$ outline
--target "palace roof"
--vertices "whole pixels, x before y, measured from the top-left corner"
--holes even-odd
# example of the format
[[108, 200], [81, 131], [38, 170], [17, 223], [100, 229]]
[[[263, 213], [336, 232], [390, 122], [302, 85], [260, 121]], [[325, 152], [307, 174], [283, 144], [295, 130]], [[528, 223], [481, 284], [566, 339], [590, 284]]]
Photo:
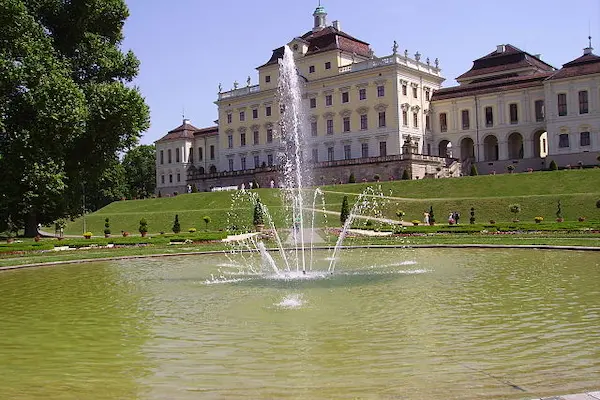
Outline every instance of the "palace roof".
[[193, 139], [197, 136], [210, 136], [218, 134], [218, 126], [214, 126], [206, 128], [199, 129], [189, 123], [189, 120], [184, 120], [182, 124], [176, 128], [170, 131], [164, 136], [155, 142], [161, 142], [173, 140], [188, 139]]
[[[370, 49], [369, 44], [354, 37], [332, 26], [328, 26], [318, 31], [314, 32], [312, 30], [297, 38], [308, 44], [308, 49], [304, 56], [311, 55], [327, 51], [336, 50], [344, 51], [350, 53], [355, 53], [360, 56], [366, 57], [370, 57]], [[274, 49], [270, 59], [258, 68], [277, 63], [279, 59], [283, 57], [284, 51], [284, 46]]]
[[589, 47], [584, 50], [584, 55], [581, 56], [563, 65], [561, 69], [550, 77], [549, 80], [553, 80], [593, 74], [600, 73], [600, 57], [592, 53], [592, 48]]

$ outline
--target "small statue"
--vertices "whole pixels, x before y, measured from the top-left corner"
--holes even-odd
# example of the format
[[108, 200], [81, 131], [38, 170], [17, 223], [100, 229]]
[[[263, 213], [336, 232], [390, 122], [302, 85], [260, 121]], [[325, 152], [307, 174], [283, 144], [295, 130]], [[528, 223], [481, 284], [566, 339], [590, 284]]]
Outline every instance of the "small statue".
[[220, 82], [218, 85], [218, 93], [222, 93], [222, 85]]
[[428, 56], [426, 59], [426, 63], [429, 67], [430, 63], [430, 59]]
[[233, 84], [234, 90], [237, 89], [239, 84], [238, 83], [236, 79]]
[[369, 54], [369, 58], [372, 59], [374, 58], [374, 53], [373, 49], [370, 48], [368, 54]]
[[420, 61], [421, 55], [418, 51], [415, 54], [415, 59], [418, 63]]
[[249, 75], [246, 82], [248, 87], [249, 86], [251, 85], [251, 78]]
[[392, 51], [393, 49], [393, 54], [395, 55], [397, 54], [398, 46], [397, 42], [394, 39], [393, 44], [393, 46]]
[[436, 68], [439, 68], [439, 60], [437, 57], [434, 61], [434, 63]]
[[358, 53], [354, 52], [352, 54], [352, 62], [353, 64], [356, 63], [357, 54]]
[[406, 48], [404, 52], [404, 57], [407, 58], [408, 58], [408, 51]]

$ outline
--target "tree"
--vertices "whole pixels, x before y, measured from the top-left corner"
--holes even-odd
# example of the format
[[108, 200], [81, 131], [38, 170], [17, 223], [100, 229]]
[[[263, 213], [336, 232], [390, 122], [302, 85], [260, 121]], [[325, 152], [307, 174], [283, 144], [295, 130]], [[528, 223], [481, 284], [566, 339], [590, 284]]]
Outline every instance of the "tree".
[[348, 197], [344, 195], [341, 207], [340, 216], [340, 220], [342, 224], [343, 226], [347, 220], [348, 219], [350, 214], [350, 210], [348, 202]]
[[106, 219], [105, 217], [105, 222], [104, 227], [105, 225], [104, 234], [106, 235], [110, 235], [111, 233], [110, 225], [108, 216]]
[[257, 195], [254, 207], [253, 218], [253, 225], [257, 226], [258, 225], [264, 225], [264, 212], [262, 204], [259, 197]]
[[348, 180], [348, 183], [356, 183], [356, 179], [354, 173], [351, 173]]
[[178, 216], [176, 213], [174, 223], [172, 229], [172, 231], [176, 234], [178, 234], [181, 230], [180, 224], [179, 221]]
[[203, 218], [203, 222], [204, 221], [206, 226], [206, 230], [208, 230], [208, 225], [211, 221], [211, 218], [208, 216], [204, 216]]
[[402, 210], [397, 210], [395, 213], [397, 217], [400, 221], [402, 221], [404, 216], [405, 216], [405, 212]]
[[83, 2], [56, 0], [5, 0], [0, 3], [0, 108], [0, 167], [4, 177], [0, 183], [0, 220], [11, 214], [16, 224], [25, 230], [25, 236], [35, 236], [37, 223], [47, 224], [63, 216], [74, 217], [81, 214], [83, 192], [96, 193], [101, 179], [112, 167], [112, 161], [117, 154], [134, 145], [149, 124], [149, 110], [137, 88], [126, 85], [136, 76], [139, 64], [133, 53], [122, 54], [120, 47], [123, 39], [122, 28], [128, 13], [124, 0], [90, 0]]
[[557, 163], [553, 160], [552, 159], [549, 165], [549, 169], [552, 171], [554, 171], [558, 170], [558, 168]]
[[198, 190], [196, 184], [194, 184], [196, 183], [192, 184], [192, 187], [191, 192], [194, 193], [198, 193]]
[[475, 224], [475, 211], [474, 207], [471, 207], [470, 212], [470, 224]]
[[409, 173], [407, 169], [403, 169], [405, 170], [403, 171], [401, 179], [404, 180], [410, 180], [411, 178]]
[[434, 225], [435, 223], [435, 219], [432, 205], [430, 205], [429, 214], [429, 219], [430, 225]]
[[139, 227], [138, 229], [141, 235], [144, 236], [148, 231], [147, 222], [145, 218], [141, 218], [139, 222]]
[[470, 170], [470, 176], [477, 176], [478, 174], [477, 166], [474, 164], [472, 164]]
[[130, 198], [148, 198], [153, 194], [156, 187], [156, 153], [154, 145], [140, 145], [129, 150], [123, 159], [122, 164], [126, 179], [127, 187]]

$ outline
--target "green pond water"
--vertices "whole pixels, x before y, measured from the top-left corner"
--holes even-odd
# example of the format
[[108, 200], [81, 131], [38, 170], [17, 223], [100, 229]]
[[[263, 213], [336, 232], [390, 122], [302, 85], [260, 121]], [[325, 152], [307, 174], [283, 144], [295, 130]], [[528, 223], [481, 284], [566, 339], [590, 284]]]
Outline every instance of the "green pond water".
[[[373, 399], [523, 399], [600, 389], [600, 257], [598, 253], [521, 250], [423, 249], [342, 251], [334, 276], [290, 281], [229, 273], [237, 271], [226, 256], [197, 256], [106, 262], [12, 271], [0, 273], [0, 398], [5, 399]], [[327, 269], [326, 252], [315, 254], [316, 263]], [[211, 277], [221, 277], [229, 282], [215, 282]]]

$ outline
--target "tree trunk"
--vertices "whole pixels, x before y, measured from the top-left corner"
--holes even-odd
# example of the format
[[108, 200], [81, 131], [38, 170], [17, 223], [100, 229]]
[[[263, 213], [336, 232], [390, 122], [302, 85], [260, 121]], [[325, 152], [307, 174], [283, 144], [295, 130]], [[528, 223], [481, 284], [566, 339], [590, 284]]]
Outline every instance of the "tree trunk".
[[27, 237], [35, 237], [37, 234], [37, 217], [35, 212], [32, 212], [28, 214], [27, 219], [25, 225], [24, 236]]

